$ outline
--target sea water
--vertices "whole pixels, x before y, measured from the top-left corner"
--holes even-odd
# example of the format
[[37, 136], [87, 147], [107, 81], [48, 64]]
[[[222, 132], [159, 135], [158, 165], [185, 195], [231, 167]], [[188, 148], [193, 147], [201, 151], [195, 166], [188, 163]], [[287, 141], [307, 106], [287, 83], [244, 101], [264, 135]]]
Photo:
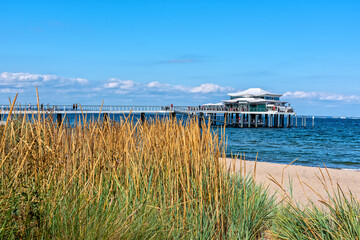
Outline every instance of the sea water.
[[311, 126], [312, 120], [308, 118], [307, 127], [275, 128], [226, 128], [227, 150], [227, 154], [229, 157], [233, 154], [245, 154], [245, 159], [250, 160], [255, 160], [258, 153], [258, 161], [288, 164], [294, 160], [297, 160], [292, 164], [308, 166], [325, 166], [331, 168], [335, 168], [360, 170], [360, 119], [348, 119], [316, 118], [314, 127]]
[[[307, 123], [307, 127], [300, 127], [301, 119], [298, 119], [298, 127], [282, 128], [270, 128], [266, 127], [252, 128], [241, 128], [227, 127], [225, 131], [226, 147], [226, 153], [228, 158], [234, 155], [245, 155], [245, 160], [255, 160], [276, 163], [288, 164], [295, 160], [294, 165], [315, 166], [325, 166], [330, 168], [334, 168], [354, 170], [360, 170], [360, 119], [315, 118], [315, 126], [312, 128], [312, 119], [308, 118]], [[68, 114], [64, 120], [64, 122], [71, 125], [75, 122], [75, 118], [82, 118], [82, 116], [73, 114]], [[109, 118], [116, 121], [126, 118], [129, 115], [119, 114], [110, 114]], [[94, 114], [88, 114], [86, 119], [102, 119], [104, 114]], [[222, 130], [220, 126], [213, 126], [214, 134], [221, 134]], [[169, 116], [146, 114], [147, 118], [163, 118]], [[140, 114], [135, 114], [131, 117], [134, 122], [140, 120]], [[187, 116], [177, 115], [177, 119], [182, 119], [186, 121]]]

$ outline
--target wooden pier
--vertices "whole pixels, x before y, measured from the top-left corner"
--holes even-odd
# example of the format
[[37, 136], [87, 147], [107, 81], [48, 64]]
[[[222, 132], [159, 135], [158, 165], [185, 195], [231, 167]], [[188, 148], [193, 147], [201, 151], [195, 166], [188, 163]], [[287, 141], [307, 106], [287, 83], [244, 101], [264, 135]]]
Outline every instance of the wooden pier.
[[[43, 107], [31, 106], [15, 106], [11, 114], [13, 115], [20, 114], [25, 114], [30, 115], [35, 114], [53, 114], [56, 118], [58, 122], [62, 121], [63, 116], [73, 114], [103, 114], [104, 118], [108, 117], [112, 114], [139, 114], [141, 120], [144, 120], [146, 114], [159, 115], [167, 115], [175, 118], [177, 114], [193, 117], [198, 117], [202, 121], [207, 121], [214, 125], [224, 125], [228, 127], [251, 128], [266, 127], [271, 128], [294, 127], [298, 127], [298, 120], [295, 112], [264, 111], [241, 111], [237, 109], [218, 108], [199, 106], [196, 107], [192, 106], [122, 106], [79, 105], [76, 109], [73, 105], [48, 105]], [[0, 106], [0, 121], [2, 117], [10, 114], [10, 105]], [[306, 127], [306, 118], [301, 117], [301, 126]], [[314, 117], [312, 124], [314, 127]]]

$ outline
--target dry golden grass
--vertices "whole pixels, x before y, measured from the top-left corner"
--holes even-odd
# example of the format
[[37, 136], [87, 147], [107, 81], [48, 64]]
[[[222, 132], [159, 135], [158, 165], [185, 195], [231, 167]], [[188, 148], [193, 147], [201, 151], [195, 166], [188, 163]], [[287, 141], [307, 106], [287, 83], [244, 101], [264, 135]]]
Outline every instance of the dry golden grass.
[[[70, 127], [65, 124], [57, 125], [52, 117], [39, 114], [29, 119], [23, 116], [13, 116], [1, 130], [0, 161], [0, 219], [3, 224], [0, 229], [0, 236], [4, 238], [196, 238], [229, 238], [242, 235], [251, 238], [261, 235], [267, 221], [272, 201], [267, 199], [263, 189], [254, 186], [250, 180], [231, 176], [220, 159], [224, 156], [224, 143], [212, 130], [209, 125], [199, 126], [197, 119], [190, 119], [185, 123], [172, 119], [135, 122], [130, 116], [119, 122], [109, 121], [87, 121], [85, 115], [80, 116], [76, 124]], [[263, 211], [253, 208], [249, 210], [251, 201], [260, 201]], [[254, 228], [252, 222], [259, 214], [258, 223]], [[238, 226], [245, 223], [247, 225], [238, 230]], [[247, 220], [238, 219], [247, 214]]]

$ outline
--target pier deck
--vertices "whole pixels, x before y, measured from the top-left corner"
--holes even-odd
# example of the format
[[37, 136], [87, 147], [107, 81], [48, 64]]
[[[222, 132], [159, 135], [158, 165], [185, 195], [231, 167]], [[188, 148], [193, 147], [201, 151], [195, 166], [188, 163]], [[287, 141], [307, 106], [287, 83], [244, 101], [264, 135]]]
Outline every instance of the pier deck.
[[[47, 105], [42, 107], [32, 106], [15, 106], [11, 114], [34, 114], [43, 113], [56, 115], [58, 120], [61, 120], [63, 115], [76, 114], [121, 114], [141, 114], [143, 118], [147, 114], [158, 114], [175, 116], [177, 114], [193, 116], [197, 116], [201, 119], [204, 119], [214, 124], [220, 123], [228, 126], [247, 127], [285, 127], [298, 126], [296, 113], [292, 112], [266, 111], [242, 111], [238, 109], [217, 108], [198, 106], [200, 107], [188, 106], [114, 106], [86, 105], [78, 106], [77, 109], [70, 105]], [[0, 121], [2, 116], [10, 114], [10, 105], [2, 105], [0, 108]], [[303, 116], [301, 120], [302, 126], [306, 126], [306, 121]]]

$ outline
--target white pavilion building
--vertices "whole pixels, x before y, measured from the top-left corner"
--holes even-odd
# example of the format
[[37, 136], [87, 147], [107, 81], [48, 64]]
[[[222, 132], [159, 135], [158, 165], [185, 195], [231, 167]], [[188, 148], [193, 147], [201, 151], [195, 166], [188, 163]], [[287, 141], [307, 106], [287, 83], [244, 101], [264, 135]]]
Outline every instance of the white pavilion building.
[[261, 112], [273, 111], [280, 112], [293, 112], [293, 110], [288, 102], [281, 101], [280, 98], [283, 94], [278, 94], [267, 91], [260, 88], [249, 88], [247, 90], [235, 93], [229, 93], [230, 100], [223, 100], [224, 105], [226, 108], [237, 109], [240, 111]]

